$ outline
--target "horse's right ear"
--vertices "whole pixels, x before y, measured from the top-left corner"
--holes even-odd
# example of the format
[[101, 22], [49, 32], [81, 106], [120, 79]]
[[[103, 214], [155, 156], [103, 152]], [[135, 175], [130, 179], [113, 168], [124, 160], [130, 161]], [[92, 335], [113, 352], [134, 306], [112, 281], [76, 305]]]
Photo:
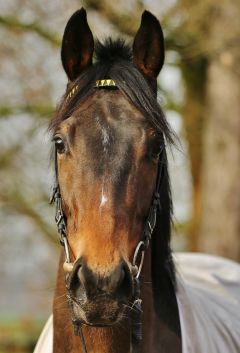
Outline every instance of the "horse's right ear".
[[62, 63], [65, 71], [70, 81], [74, 80], [87, 68], [92, 64], [92, 59], [94, 48], [94, 41], [93, 36], [88, 24], [87, 19], [85, 8], [81, 8], [72, 15], [67, 24], [63, 36], [61, 53]]
[[142, 15], [141, 24], [136, 34], [133, 45], [133, 62], [146, 78], [150, 79], [151, 81], [156, 79], [163, 65], [164, 61], [164, 42], [163, 33], [159, 22], [156, 17], [149, 12], [145, 10]]

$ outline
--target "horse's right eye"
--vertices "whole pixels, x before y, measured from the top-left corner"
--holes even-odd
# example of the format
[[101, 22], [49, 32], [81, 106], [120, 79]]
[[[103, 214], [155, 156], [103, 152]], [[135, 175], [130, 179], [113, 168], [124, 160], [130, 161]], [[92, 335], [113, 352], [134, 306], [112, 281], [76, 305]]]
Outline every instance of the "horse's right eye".
[[54, 137], [55, 146], [57, 153], [61, 154], [65, 152], [65, 144], [63, 140], [61, 139], [63, 138], [57, 137], [55, 139]]

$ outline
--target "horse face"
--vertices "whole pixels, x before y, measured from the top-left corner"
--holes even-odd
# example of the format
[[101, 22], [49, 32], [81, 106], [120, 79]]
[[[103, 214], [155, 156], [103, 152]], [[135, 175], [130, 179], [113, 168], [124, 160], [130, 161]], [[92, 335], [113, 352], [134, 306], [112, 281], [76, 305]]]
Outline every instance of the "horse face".
[[[153, 129], [147, 119], [123, 93], [125, 89], [117, 90], [97, 88], [95, 92], [90, 94], [75, 109], [71, 116], [57, 124], [54, 137], [57, 151], [58, 176], [64, 212], [67, 220], [67, 235], [72, 257], [75, 261], [73, 270], [69, 277], [69, 293], [73, 300], [73, 308], [76, 318], [88, 324], [97, 325], [109, 325], [121, 319], [125, 307], [131, 300], [134, 288], [133, 284], [132, 263], [134, 251], [140, 239], [151, 202], [156, 180], [158, 154], [162, 140]], [[163, 64], [164, 58], [164, 47], [162, 30], [158, 20], [146, 10], [142, 16], [141, 24], [133, 42], [132, 55], [126, 49], [123, 54], [121, 41], [117, 53], [115, 43], [110, 52], [98, 56], [100, 61], [92, 66], [94, 42], [92, 33], [88, 25], [85, 9], [81, 9], [73, 14], [66, 26], [63, 37], [61, 54], [63, 66], [68, 78], [70, 86], [76, 80], [83, 82], [84, 78], [100, 68], [104, 78], [113, 63], [109, 64], [110, 59], [121, 63], [118, 69], [119, 84], [126, 85], [125, 79], [121, 79], [121, 73], [126, 62], [132, 62], [128, 70], [134, 71], [129, 82], [135, 96], [133, 85], [137, 82], [147, 92], [145, 102], [148, 107], [155, 104], [156, 86], [156, 78]]]
[[114, 90], [97, 89], [93, 96], [89, 98], [73, 113], [71, 117], [61, 123], [56, 131], [54, 136], [57, 152], [58, 174], [61, 194], [63, 202], [63, 210], [67, 219], [67, 236], [72, 255], [75, 261], [74, 267], [69, 279], [69, 290], [74, 302], [73, 308], [75, 315], [79, 320], [92, 325], [107, 325], [118, 321], [122, 316], [126, 305], [130, 304], [133, 293], [133, 285], [132, 262], [134, 250], [141, 237], [146, 218], [150, 207], [155, 185], [158, 161], [157, 155], [160, 148], [160, 137], [148, 124], [145, 117], [138, 111], [120, 91]]

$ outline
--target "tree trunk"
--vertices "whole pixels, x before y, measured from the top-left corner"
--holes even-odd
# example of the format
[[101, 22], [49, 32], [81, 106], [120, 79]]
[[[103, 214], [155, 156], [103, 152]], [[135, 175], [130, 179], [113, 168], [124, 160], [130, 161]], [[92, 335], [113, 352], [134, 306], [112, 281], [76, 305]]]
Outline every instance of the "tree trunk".
[[209, 59], [209, 65], [207, 71], [207, 87], [206, 122], [203, 140], [202, 181], [202, 208], [200, 222], [200, 231], [198, 243], [198, 250], [228, 257], [240, 261], [240, 136], [240, 71], [239, 66], [240, 58], [238, 45], [239, 33], [240, 4], [236, 1], [224, 1], [217, 4], [217, 8], [209, 29], [209, 35], [215, 49], [214, 53]]
[[188, 249], [192, 251], [197, 251], [198, 241], [201, 204], [201, 193], [202, 183], [201, 179], [202, 157], [203, 142], [202, 140], [205, 121], [205, 116], [204, 112], [205, 100], [206, 74], [206, 61], [203, 57], [199, 57], [193, 60], [188, 59], [183, 57], [181, 67], [185, 85], [185, 95], [183, 111], [184, 124], [189, 156], [193, 188], [192, 191], [192, 212], [188, 229]]

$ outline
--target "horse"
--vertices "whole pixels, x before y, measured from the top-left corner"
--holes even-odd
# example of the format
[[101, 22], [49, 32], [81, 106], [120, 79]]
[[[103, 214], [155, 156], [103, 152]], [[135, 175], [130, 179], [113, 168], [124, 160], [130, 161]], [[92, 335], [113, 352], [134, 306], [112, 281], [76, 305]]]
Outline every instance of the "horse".
[[[227, 308], [233, 307], [231, 314], [235, 325], [223, 332], [231, 332], [231, 339], [221, 345], [209, 345], [197, 321], [204, 323], [201, 316], [203, 306], [209, 310], [215, 303], [207, 304], [208, 295], [204, 292], [197, 318], [190, 314], [189, 303], [197, 298], [202, 289], [196, 286], [185, 296], [185, 287], [176, 270], [175, 262], [185, 267], [185, 272], [196, 265], [196, 256], [173, 259], [170, 243], [171, 233], [172, 203], [166, 147], [175, 143], [175, 137], [157, 100], [157, 78], [164, 62], [164, 39], [160, 23], [154, 15], [147, 11], [142, 14], [141, 23], [131, 46], [121, 39], [108, 38], [103, 42], [95, 41], [87, 21], [86, 11], [82, 8], [72, 15], [67, 24], [63, 36], [61, 52], [62, 64], [68, 78], [66, 91], [50, 124], [54, 149], [56, 182], [52, 199], [56, 204], [56, 221], [63, 250], [60, 259], [53, 306], [53, 317], [50, 325], [53, 329], [53, 346], [49, 351], [55, 353], [133, 353], [238, 352], [240, 335], [237, 326], [236, 305], [228, 297]], [[230, 273], [235, 268], [240, 280], [239, 267], [223, 260]], [[220, 304], [216, 299], [218, 307], [213, 314], [216, 322]], [[204, 256], [197, 261], [200, 266], [207, 261]], [[198, 340], [190, 347], [189, 342], [197, 336]], [[202, 343], [206, 343], [204, 349], [199, 349]], [[200, 275], [196, 284], [201, 283]], [[220, 320], [215, 326], [221, 327]], [[46, 347], [41, 352], [47, 353]], [[185, 306], [189, 312], [186, 316]], [[202, 325], [207, 327], [207, 321]]]

